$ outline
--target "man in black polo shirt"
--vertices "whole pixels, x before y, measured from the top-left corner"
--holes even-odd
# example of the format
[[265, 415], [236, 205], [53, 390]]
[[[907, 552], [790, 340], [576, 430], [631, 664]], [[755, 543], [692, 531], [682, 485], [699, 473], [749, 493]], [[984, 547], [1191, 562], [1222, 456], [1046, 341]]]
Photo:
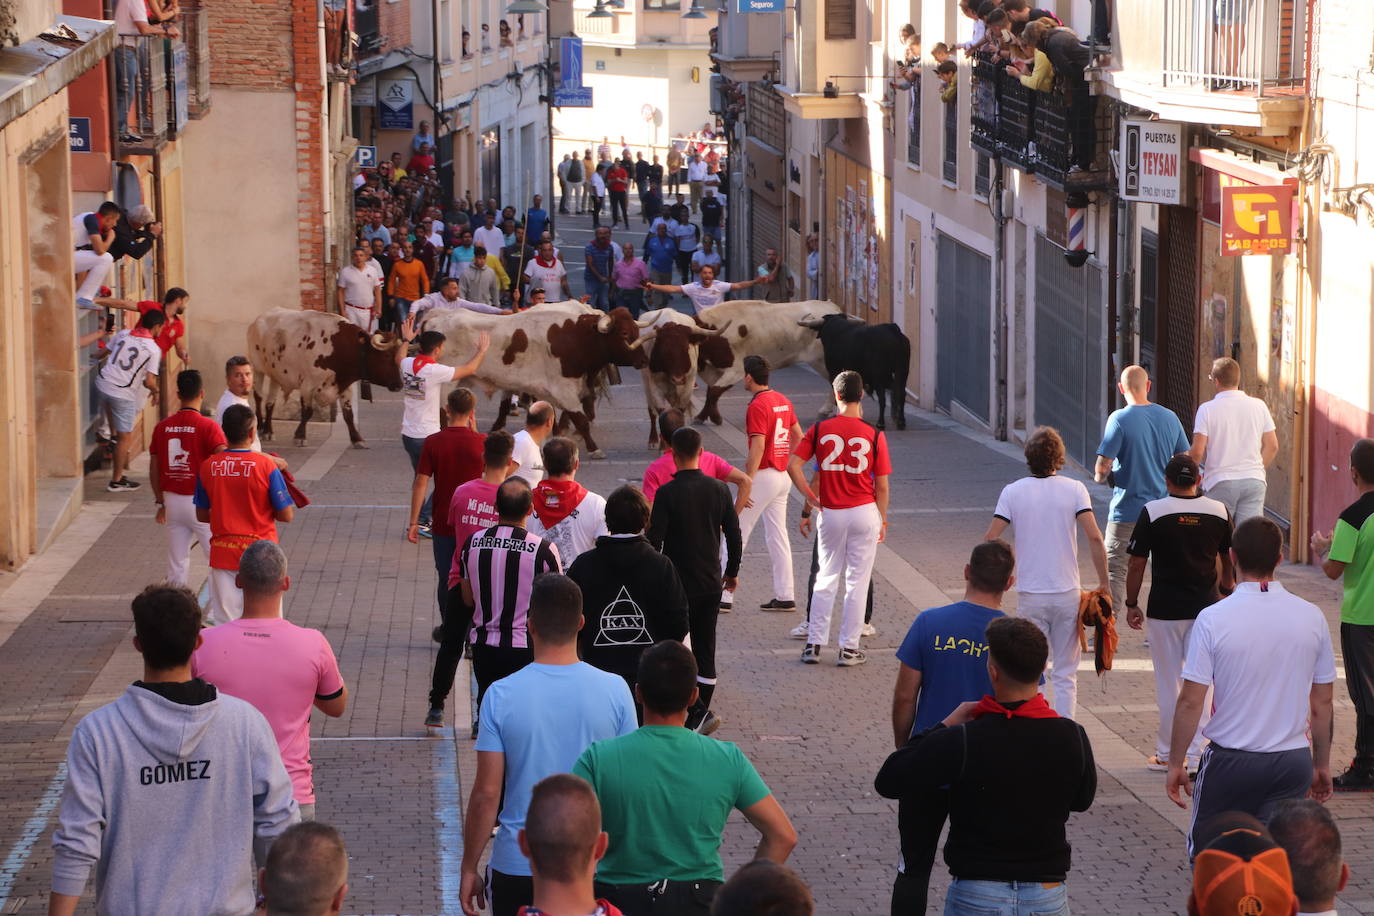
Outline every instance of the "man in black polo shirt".
[[708, 190], [704, 195], [700, 204], [701, 220], [703, 235], [710, 236], [719, 244], [723, 239], [722, 226], [725, 208], [724, 203], [713, 190]]
[[[742, 551], [741, 532], [730, 492], [726, 485], [698, 469], [702, 448], [701, 433], [690, 427], [681, 427], [672, 436], [672, 453], [677, 472], [655, 492], [648, 541], [672, 560], [687, 596], [691, 647], [697, 662], [699, 697], [690, 710], [686, 726], [707, 735], [718, 728], [721, 720], [709, 710], [717, 681], [715, 662], [716, 628], [722, 589], [735, 590]], [[727, 556], [723, 577], [719, 557], [719, 543], [724, 534]]]
[[[1145, 761], [1148, 769], [1167, 771], [1174, 710], [1182, 682], [1182, 670], [1188, 640], [1198, 613], [1234, 588], [1234, 570], [1230, 552], [1232, 527], [1226, 508], [1221, 502], [1198, 494], [1199, 466], [1187, 453], [1175, 455], [1164, 468], [1168, 496], [1146, 503], [1138, 517], [1128, 549], [1130, 557], [1126, 585], [1126, 621], [1132, 629], [1141, 629], [1144, 618], [1149, 617], [1149, 638], [1160, 718], [1156, 753]], [[1206, 709], [1188, 750], [1186, 764], [1189, 773], [1197, 770], [1202, 748], [1202, 730], [1209, 717]], [[1146, 614], [1142, 614], [1137, 602], [1148, 557], [1152, 568], [1152, 582]]]
[[[917, 734], [887, 759], [875, 780], [875, 790], [884, 797], [899, 799], [948, 787], [950, 826], [943, 854], [953, 879], [945, 901], [947, 914], [978, 911], [1056, 913], [1068, 912], [1066, 881], [1072, 852], [1064, 830], [1070, 812], [1087, 810], [1095, 797], [1097, 776], [1089, 739], [1080, 725], [1056, 714], [1038, 690], [1048, 657], [1048, 641], [1036, 625], [1026, 618], [1000, 617], [987, 625], [988, 671], [994, 695], [960, 705], [941, 722]], [[1017, 760], [1015, 778], [1009, 778], [1006, 761]]]

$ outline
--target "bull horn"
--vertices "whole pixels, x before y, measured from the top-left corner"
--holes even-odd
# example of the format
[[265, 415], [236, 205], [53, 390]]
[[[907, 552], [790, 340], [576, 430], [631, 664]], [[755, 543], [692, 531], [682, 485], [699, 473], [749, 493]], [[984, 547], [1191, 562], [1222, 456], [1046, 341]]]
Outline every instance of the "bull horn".
[[387, 340], [385, 333], [378, 332], [371, 335], [370, 342], [373, 347], [378, 350], [385, 350], [390, 348], [391, 342]]
[[[734, 319], [728, 319], [718, 328], [706, 331], [706, 336], [718, 336], [723, 335], [732, 323]], [[704, 324], [703, 327], [707, 327]]]
[[653, 339], [656, 335], [658, 331], [650, 331], [650, 332], [639, 337], [635, 340], [630, 342], [628, 345], [630, 349], [638, 349], [644, 345], [648, 341]]
[[609, 314], [604, 314], [598, 319], [597, 326], [598, 333], [607, 334], [611, 332], [613, 325], [613, 320]]
[[634, 323], [641, 329], [647, 328], [653, 326], [657, 320], [658, 316], [658, 310], [652, 313], [654, 317], [647, 320], [638, 319]]
[[817, 318], [809, 314], [803, 318], [798, 320], [798, 325], [811, 329], [816, 330], [822, 326], [825, 321], [821, 318]]

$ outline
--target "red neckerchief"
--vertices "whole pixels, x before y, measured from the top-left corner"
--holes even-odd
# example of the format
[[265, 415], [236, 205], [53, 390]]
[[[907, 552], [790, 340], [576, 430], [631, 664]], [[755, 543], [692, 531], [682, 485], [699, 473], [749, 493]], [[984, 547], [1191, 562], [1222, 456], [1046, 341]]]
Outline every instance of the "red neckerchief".
[[1009, 709], [997, 701], [994, 697], [985, 695], [978, 703], [972, 711], [972, 718], [977, 719], [984, 715], [995, 714], [1001, 715], [1008, 719], [1016, 717], [1031, 718], [1058, 718], [1058, 714], [1049, 706], [1042, 694], [1038, 694], [1033, 698], [1023, 703], [1013, 709]]
[[545, 268], [551, 268], [557, 261], [556, 256], [546, 262], [541, 255], [536, 255], [536, 263]]
[[[605, 899], [598, 899], [596, 902], [597, 908], [595, 912], [592, 916], [622, 916], [621, 912], [614, 906]], [[517, 916], [546, 916], [545, 912], [532, 906], [524, 906], [517, 912]]]
[[555, 480], [545, 479], [536, 485], [533, 495], [533, 511], [547, 530], [565, 519], [575, 510], [587, 493], [586, 489], [574, 480]]
[[418, 375], [424, 367], [436, 363], [436, 359], [423, 354], [413, 357], [412, 374]]

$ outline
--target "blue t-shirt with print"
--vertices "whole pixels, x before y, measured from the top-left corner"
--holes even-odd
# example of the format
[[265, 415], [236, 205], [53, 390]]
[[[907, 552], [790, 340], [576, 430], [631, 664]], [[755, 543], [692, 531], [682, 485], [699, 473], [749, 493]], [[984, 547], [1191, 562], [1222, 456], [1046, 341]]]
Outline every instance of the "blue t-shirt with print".
[[986, 627], [991, 620], [1004, 616], [1002, 611], [965, 601], [926, 610], [917, 616], [897, 652], [898, 660], [922, 674], [912, 735], [918, 733], [940, 722], [960, 704], [993, 693], [986, 667], [987, 658]]

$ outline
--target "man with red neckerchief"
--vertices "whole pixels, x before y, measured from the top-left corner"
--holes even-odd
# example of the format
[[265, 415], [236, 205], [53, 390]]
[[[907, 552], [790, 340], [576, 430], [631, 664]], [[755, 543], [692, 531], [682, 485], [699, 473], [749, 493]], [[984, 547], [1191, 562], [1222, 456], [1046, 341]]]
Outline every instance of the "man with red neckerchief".
[[593, 887], [596, 868], [608, 848], [608, 834], [601, 830], [601, 814], [598, 799], [587, 781], [570, 774], [556, 774], [534, 785], [524, 827], [518, 834], [519, 849], [529, 858], [533, 882], [533, 902], [519, 910], [517, 916], [621, 916], [621, 911], [606, 900], [596, 898]]
[[[986, 633], [988, 672], [994, 695], [961, 704], [943, 721], [915, 735], [887, 759], [874, 782], [877, 792], [891, 799], [948, 786], [950, 828], [943, 852], [952, 877], [944, 912], [957, 915], [988, 910], [1068, 914], [1066, 882], [1072, 853], [1064, 830], [1070, 812], [1087, 810], [1096, 794], [1096, 771], [1089, 739], [1080, 725], [1056, 714], [1038, 690], [1048, 657], [1048, 640], [1035, 624], [1023, 618], [1003, 617], [990, 621]], [[1007, 779], [1006, 760], [1018, 760], [1016, 779]]]
[[554, 543], [566, 568], [580, 555], [595, 546], [598, 537], [607, 534], [605, 518], [605, 499], [576, 482], [574, 476], [579, 467], [578, 448], [574, 441], [565, 437], [551, 437], [541, 448], [546, 477], [534, 485], [534, 516], [529, 523], [529, 531]]

